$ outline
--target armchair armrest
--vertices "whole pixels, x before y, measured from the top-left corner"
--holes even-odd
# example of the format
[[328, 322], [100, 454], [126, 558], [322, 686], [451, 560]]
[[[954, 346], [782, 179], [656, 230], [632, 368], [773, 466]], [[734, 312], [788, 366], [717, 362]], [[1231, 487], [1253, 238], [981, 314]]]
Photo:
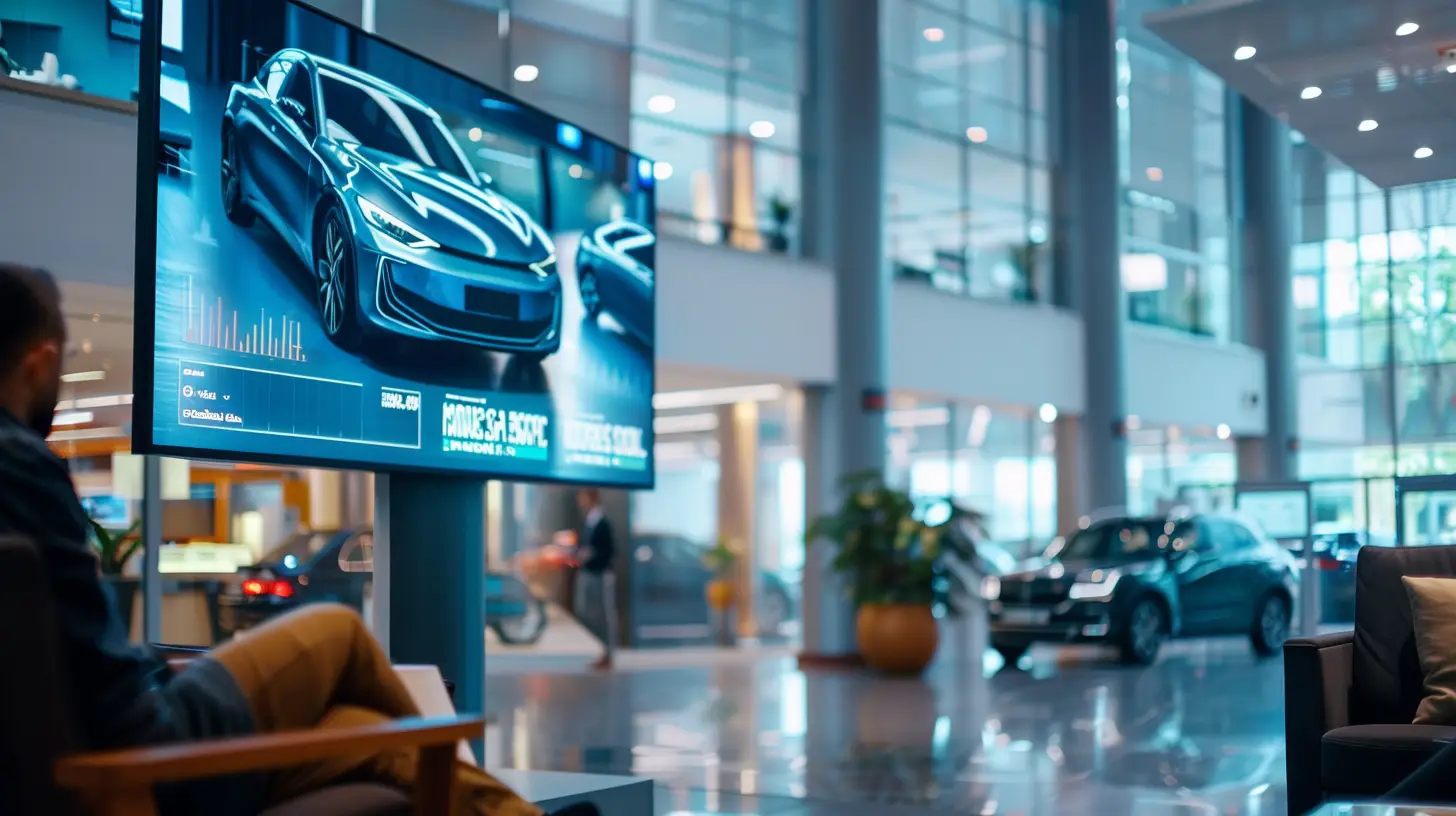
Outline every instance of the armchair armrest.
[[1289, 809], [1291, 813], [1303, 813], [1317, 806], [1322, 796], [1321, 765], [1321, 745], [1323, 736], [1330, 731], [1349, 724], [1349, 698], [1352, 679], [1353, 647], [1353, 630], [1331, 634], [1288, 640], [1284, 646], [1286, 741], [1286, 757]]
[[415, 801], [415, 813], [448, 813], [456, 743], [483, 737], [485, 720], [476, 716], [433, 719], [407, 719], [363, 727], [289, 732], [79, 755], [60, 760], [55, 767], [56, 780], [61, 786], [80, 791], [93, 801], [109, 803], [118, 814], [150, 813], [151, 786], [157, 783], [287, 767], [336, 756], [367, 755], [390, 749], [413, 747], [422, 749]]

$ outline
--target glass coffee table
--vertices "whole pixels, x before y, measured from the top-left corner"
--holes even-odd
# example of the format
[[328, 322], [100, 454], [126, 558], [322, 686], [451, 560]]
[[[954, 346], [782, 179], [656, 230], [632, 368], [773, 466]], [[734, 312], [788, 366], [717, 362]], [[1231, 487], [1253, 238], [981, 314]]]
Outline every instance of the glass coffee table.
[[1307, 816], [1456, 816], [1456, 806], [1448, 805], [1398, 805], [1375, 803], [1351, 804], [1327, 803]]

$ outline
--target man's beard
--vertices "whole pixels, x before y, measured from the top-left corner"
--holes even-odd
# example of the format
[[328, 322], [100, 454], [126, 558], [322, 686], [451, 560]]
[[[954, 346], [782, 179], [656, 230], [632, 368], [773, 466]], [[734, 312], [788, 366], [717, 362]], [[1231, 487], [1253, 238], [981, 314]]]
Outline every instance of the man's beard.
[[25, 419], [26, 424], [43, 438], [48, 438], [52, 430], [56, 407], [59, 400], [59, 383], [48, 392], [38, 398], [32, 405]]

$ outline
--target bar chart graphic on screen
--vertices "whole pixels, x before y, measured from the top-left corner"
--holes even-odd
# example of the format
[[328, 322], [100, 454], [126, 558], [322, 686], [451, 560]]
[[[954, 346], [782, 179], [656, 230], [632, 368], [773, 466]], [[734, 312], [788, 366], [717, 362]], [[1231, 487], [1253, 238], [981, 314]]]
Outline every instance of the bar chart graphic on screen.
[[213, 295], [199, 287], [194, 287], [192, 276], [188, 275], [185, 282], [186, 304], [185, 342], [195, 345], [304, 363], [307, 359], [301, 341], [301, 323], [285, 314], [269, 314], [266, 308], [242, 313], [228, 305], [223, 297]]

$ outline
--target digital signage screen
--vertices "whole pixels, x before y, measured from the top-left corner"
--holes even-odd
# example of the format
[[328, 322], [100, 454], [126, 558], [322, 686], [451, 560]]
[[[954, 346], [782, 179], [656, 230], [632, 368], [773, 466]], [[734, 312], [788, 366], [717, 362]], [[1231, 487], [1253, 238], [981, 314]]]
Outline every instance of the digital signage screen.
[[650, 487], [653, 481], [652, 409], [655, 311], [654, 165], [617, 145], [319, 12], [286, 0], [165, 0], [182, 30], [168, 47], [143, 23], [153, 61], [142, 80], [156, 92], [142, 103], [144, 132], [139, 190], [137, 391], [133, 431], [138, 450], [187, 457], [472, 474], [500, 478]]

